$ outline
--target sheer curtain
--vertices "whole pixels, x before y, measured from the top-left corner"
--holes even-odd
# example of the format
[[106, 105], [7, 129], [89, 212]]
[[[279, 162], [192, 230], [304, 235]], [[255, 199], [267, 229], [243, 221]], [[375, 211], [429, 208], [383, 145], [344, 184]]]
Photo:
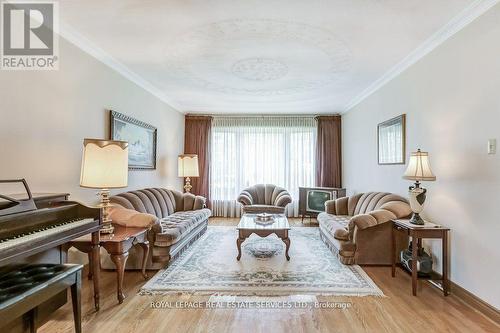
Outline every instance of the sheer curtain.
[[269, 183], [281, 186], [288, 190], [294, 200], [288, 207], [288, 216], [298, 216], [298, 186], [313, 186], [315, 176], [316, 122], [313, 117], [214, 117], [212, 125], [211, 152], [210, 186], [212, 210], [215, 216], [239, 216], [241, 208], [236, 200], [240, 192], [246, 187], [260, 183]]
[[403, 150], [403, 126], [402, 122], [398, 119], [384, 126], [379, 126], [379, 163], [396, 163], [404, 161]]

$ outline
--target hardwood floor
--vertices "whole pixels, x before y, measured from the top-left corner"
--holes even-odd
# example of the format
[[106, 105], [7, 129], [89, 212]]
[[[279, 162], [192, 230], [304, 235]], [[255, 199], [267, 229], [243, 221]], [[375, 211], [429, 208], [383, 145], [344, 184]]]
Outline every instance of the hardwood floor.
[[[114, 272], [105, 271], [101, 273], [101, 311], [94, 313], [91, 283], [85, 279], [82, 292], [83, 320], [83, 332], [123, 333], [128, 332], [215, 332], [373, 332], [500, 332], [500, 323], [495, 323], [452, 295], [443, 298], [441, 291], [424, 282], [419, 283], [418, 297], [411, 296], [411, 285], [410, 276], [398, 271], [396, 278], [391, 278], [390, 267], [364, 267], [365, 271], [383, 291], [386, 297], [316, 297], [320, 302], [343, 302], [350, 307], [342, 309], [318, 309], [314, 308], [298, 309], [184, 309], [154, 308], [151, 302], [199, 302], [208, 301], [208, 296], [173, 295], [165, 296], [140, 296], [136, 294], [144, 282], [140, 272], [130, 271], [125, 274], [124, 289], [127, 296], [123, 304], [119, 305], [116, 298], [116, 276]], [[52, 320], [44, 325], [39, 331], [43, 333], [64, 332], [73, 332], [72, 312], [69, 303], [54, 313]], [[291, 296], [270, 298], [244, 297], [235, 297], [236, 300], [257, 300], [291, 301], [295, 299]], [[223, 219], [219, 218], [210, 220], [210, 225], [235, 225], [238, 219]], [[300, 219], [295, 219], [290, 222], [295, 226], [301, 226]], [[313, 223], [307, 223], [303, 226], [318, 226]]]

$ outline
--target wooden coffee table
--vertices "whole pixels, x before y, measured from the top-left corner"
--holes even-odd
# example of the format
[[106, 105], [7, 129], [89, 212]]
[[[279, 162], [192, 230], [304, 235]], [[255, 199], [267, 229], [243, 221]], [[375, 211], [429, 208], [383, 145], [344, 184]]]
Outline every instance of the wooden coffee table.
[[241, 256], [241, 245], [251, 234], [255, 234], [261, 237], [266, 237], [272, 234], [275, 234], [285, 243], [286, 247], [285, 255], [287, 260], [291, 260], [288, 253], [290, 246], [290, 240], [288, 236], [288, 232], [290, 228], [286, 215], [275, 215], [274, 223], [266, 225], [260, 224], [255, 222], [256, 214], [244, 214], [241, 218], [237, 228], [239, 235], [237, 242], [238, 253], [237, 260], [240, 260]]

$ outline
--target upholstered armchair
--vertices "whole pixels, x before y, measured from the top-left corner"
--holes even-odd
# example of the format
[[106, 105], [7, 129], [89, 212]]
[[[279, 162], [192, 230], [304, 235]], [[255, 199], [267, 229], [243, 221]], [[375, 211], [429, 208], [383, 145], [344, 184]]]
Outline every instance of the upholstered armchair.
[[242, 191], [238, 198], [238, 202], [242, 204], [244, 213], [255, 213], [283, 214], [287, 205], [292, 202], [291, 196], [284, 188], [269, 184], [258, 184], [247, 188]]
[[[323, 240], [344, 264], [364, 264], [387, 265], [391, 263], [391, 254], [392, 220], [408, 217], [412, 212], [407, 200], [401, 196], [389, 193], [377, 192], [369, 192], [327, 201], [325, 205], [325, 212], [318, 215], [318, 220], [320, 227], [320, 235]], [[404, 248], [407, 244], [408, 237], [398, 232], [398, 238], [399, 249]]]

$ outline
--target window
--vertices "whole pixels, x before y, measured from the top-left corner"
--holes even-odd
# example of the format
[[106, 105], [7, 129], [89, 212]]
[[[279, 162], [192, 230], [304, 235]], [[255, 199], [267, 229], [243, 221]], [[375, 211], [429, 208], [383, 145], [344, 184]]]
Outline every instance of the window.
[[239, 194], [244, 188], [260, 183], [266, 183], [275, 184], [283, 187], [289, 191], [295, 201], [288, 208], [288, 215], [298, 216], [298, 186], [314, 186], [316, 137], [316, 123], [313, 117], [214, 117], [212, 131], [211, 180], [211, 191], [212, 209], [215, 216], [239, 216], [240, 208], [236, 201]]

